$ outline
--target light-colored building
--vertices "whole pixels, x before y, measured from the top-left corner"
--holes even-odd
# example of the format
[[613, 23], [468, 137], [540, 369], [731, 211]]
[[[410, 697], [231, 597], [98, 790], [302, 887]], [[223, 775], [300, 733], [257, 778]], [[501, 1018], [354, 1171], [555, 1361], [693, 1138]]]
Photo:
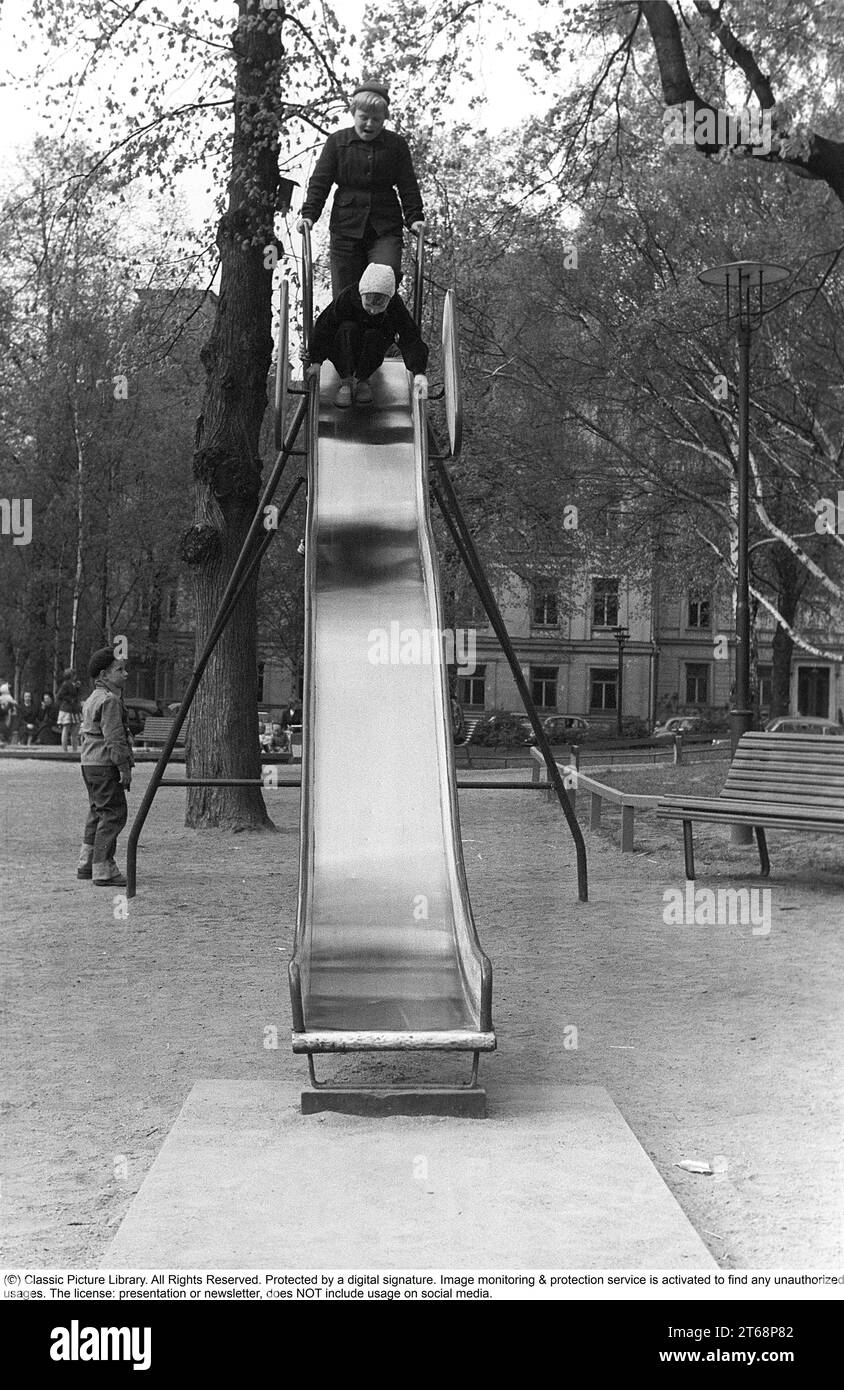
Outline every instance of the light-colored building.
[[[622, 650], [622, 718], [651, 724], [673, 713], [702, 712], [716, 719], [728, 714], [734, 677], [735, 642], [732, 598], [726, 586], [673, 588], [654, 577], [649, 586], [615, 575], [582, 570], [575, 581], [528, 581], [514, 573], [494, 585], [497, 600], [537, 708], [543, 713], [581, 714], [596, 722], [615, 723], [618, 717], [619, 649], [615, 628], [628, 631]], [[835, 719], [844, 704], [844, 613], [834, 632], [802, 626], [805, 637], [830, 655], [819, 658], [795, 648], [791, 673], [789, 711]], [[458, 607], [458, 623], [475, 627], [476, 668], [472, 672], [457, 671], [459, 697], [470, 716], [494, 709], [520, 710], [521, 702], [507, 659], [487, 622], [478, 599]], [[761, 615], [756, 627], [759, 712], [765, 718], [771, 702], [773, 620]]]

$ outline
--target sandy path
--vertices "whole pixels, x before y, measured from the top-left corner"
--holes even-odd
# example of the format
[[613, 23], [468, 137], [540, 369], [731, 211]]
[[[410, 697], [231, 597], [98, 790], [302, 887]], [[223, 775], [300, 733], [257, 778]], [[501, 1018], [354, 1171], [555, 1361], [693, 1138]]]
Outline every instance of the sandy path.
[[[480, 938], [492, 960], [499, 1053], [484, 1061], [482, 1074], [493, 1096], [497, 1077], [592, 1082], [605, 1087], [723, 1267], [832, 1267], [840, 1264], [840, 969], [844, 841], [772, 835], [771, 932], [763, 938], [746, 927], [668, 927], [663, 922], [663, 891], [684, 886], [680, 832], [648, 817], [637, 822], [637, 854], [621, 856], [612, 816], [600, 834], [587, 833], [592, 902], [577, 905], [570, 845], [559, 809], [535, 793], [473, 792], [461, 797], [467, 871]], [[286, 973], [296, 901], [298, 830], [297, 792], [267, 792], [279, 834], [232, 837], [183, 829], [183, 792], [162, 793], [145, 830], [138, 889], [126, 920], [115, 919], [112, 895], [75, 880], [75, 858], [85, 801], [77, 765], [0, 760], [2, 868], [5, 1261], [23, 1266], [94, 1265], [137, 1190], [195, 1079], [295, 1077], [306, 1080], [305, 1064], [290, 1054]], [[697, 831], [699, 886], [758, 885], [753, 850], [731, 850], [722, 829]], [[713, 1178], [690, 1175], [672, 1165], [684, 1157], [709, 1158], [725, 1154], [729, 1171]], [[653, 772], [717, 787], [722, 767]], [[130, 801], [136, 808], [150, 769], [140, 767]], [[345, 1074], [368, 1064], [349, 1060]]]

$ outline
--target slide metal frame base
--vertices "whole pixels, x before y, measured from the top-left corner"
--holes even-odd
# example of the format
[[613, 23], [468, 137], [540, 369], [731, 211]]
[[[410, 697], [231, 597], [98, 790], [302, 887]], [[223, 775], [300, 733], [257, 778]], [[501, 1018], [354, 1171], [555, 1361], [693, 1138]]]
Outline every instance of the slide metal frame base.
[[473, 1051], [470, 1081], [464, 1084], [448, 1085], [401, 1084], [385, 1086], [319, 1082], [316, 1075], [313, 1053], [307, 1053], [310, 1078], [312, 1089], [301, 1092], [301, 1114], [313, 1114], [327, 1111], [366, 1116], [411, 1115], [432, 1115], [474, 1118], [487, 1118], [486, 1092], [478, 1083], [480, 1052]]

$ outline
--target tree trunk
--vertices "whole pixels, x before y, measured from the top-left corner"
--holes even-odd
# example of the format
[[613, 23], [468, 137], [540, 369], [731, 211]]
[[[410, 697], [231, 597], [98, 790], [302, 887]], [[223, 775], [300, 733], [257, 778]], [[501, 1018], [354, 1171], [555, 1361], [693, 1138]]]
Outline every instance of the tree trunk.
[[[265, 263], [264, 248], [275, 243], [273, 224], [278, 175], [278, 134], [281, 112], [282, 10], [261, 9], [258, 0], [238, 0], [238, 23], [233, 42], [236, 64], [234, 137], [227, 209], [218, 226], [217, 241], [221, 259], [221, 287], [212, 334], [201, 355], [208, 376], [203, 411], [198, 421], [194, 459], [195, 524], [183, 539], [183, 557], [194, 568], [198, 654], [204, 645], [258, 503], [261, 470], [258, 441], [267, 401], [267, 380], [270, 363], [272, 270]], [[257, 717], [257, 658], [256, 577], [243, 593], [202, 679], [190, 718], [186, 748], [188, 776], [245, 777], [261, 781]], [[257, 787], [189, 789], [186, 825], [237, 830], [273, 828]]]
[[106, 484], [106, 501], [102, 520], [103, 534], [103, 547], [100, 578], [100, 629], [104, 645], [113, 646], [113, 637], [111, 614], [110, 583], [110, 537], [114, 471], [114, 461], [109, 460]]
[[[152, 671], [153, 693], [154, 699], [157, 680], [157, 672], [163, 600], [163, 586], [161, 574], [156, 572], [154, 576], [150, 597], [150, 605], [145, 646], [143, 657], [145, 663]], [[154, 558], [150, 556], [151, 564]]]
[[[772, 672], [771, 717], [789, 714], [791, 668], [794, 640], [786, 629], [778, 623], [772, 641]], [[779, 583], [779, 591], [777, 595], [777, 608], [783, 618], [790, 626], [794, 626], [804, 579], [803, 567], [785, 547], [775, 546], [774, 566]]]
[[71, 624], [68, 663], [68, 667], [75, 667], [80, 601], [82, 589], [84, 566], [84, 482], [85, 478], [84, 455], [80, 431], [80, 425], [76, 399], [76, 381], [73, 385], [74, 394], [71, 403], [71, 415], [76, 454], [76, 556], [72, 596]]

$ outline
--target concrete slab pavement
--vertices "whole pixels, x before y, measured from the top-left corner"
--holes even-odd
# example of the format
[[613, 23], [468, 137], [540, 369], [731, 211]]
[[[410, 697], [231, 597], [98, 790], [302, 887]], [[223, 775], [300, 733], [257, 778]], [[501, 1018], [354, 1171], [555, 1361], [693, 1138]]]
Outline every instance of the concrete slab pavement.
[[300, 1115], [299, 1088], [290, 1082], [205, 1081], [196, 1083], [116, 1235], [101, 1257], [104, 1268], [397, 1269], [713, 1269], [718, 1267], [604, 1089], [596, 1086], [535, 1085], [490, 1088], [488, 1120], [394, 1116], [375, 1119], [337, 1114]]

